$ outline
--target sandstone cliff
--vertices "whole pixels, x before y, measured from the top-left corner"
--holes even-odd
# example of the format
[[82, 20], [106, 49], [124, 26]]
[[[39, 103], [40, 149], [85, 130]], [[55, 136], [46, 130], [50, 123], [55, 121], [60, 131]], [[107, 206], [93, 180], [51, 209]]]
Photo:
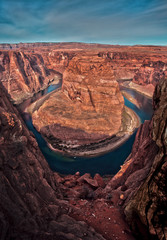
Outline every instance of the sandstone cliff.
[[79, 56], [85, 54], [89, 59], [92, 54], [98, 56], [112, 67], [116, 80], [125, 79], [132, 79], [136, 75], [135, 80], [138, 84], [142, 82], [136, 79], [140, 78], [141, 73], [147, 66], [146, 62], [150, 62], [151, 66], [148, 66], [146, 76], [150, 68], [154, 68], [154, 62], [161, 61], [167, 63], [167, 52], [166, 47], [142, 46], [124, 46], [95, 44], [73, 43], [21, 43], [19, 44], [0, 44], [0, 67], [0, 80], [11, 95], [12, 99], [17, 103], [22, 101], [26, 98], [31, 96], [36, 92], [43, 88], [46, 88], [51, 81], [58, 79], [68, 66], [69, 61], [75, 56]]
[[96, 233], [93, 228], [89, 227], [85, 222], [79, 222], [68, 216], [70, 210], [70, 206], [68, 202], [63, 200], [63, 188], [59, 182], [60, 178], [58, 174], [51, 172], [46, 161], [41, 153], [34, 137], [26, 128], [17, 110], [12, 105], [7, 96], [8, 95], [4, 88], [0, 84], [0, 227], [0, 240], [12, 239], [21, 240], [29, 239], [58, 240], [83, 239], [87, 240], [98, 239], [104, 239], [101, 235]]
[[33, 93], [37, 92], [41, 89], [46, 88], [51, 82], [60, 81], [61, 77], [63, 71], [68, 64], [68, 61], [71, 56], [67, 53], [57, 52], [56, 53], [52, 52], [43, 53], [35, 52], [31, 50], [30, 52], [26, 51], [14, 51], [0, 51], [0, 80], [11, 96], [13, 100], [17, 103], [21, 102], [26, 98], [32, 96]]
[[140, 188], [130, 200], [127, 205], [125, 209], [125, 213], [127, 216], [127, 220], [131, 222], [131, 225], [134, 230], [139, 232], [142, 225], [146, 226], [150, 235], [150, 238], [155, 239], [167, 239], [167, 215], [166, 211], [167, 205], [167, 145], [167, 79], [161, 81], [156, 87], [153, 99], [153, 103], [155, 112], [152, 121], [152, 125], [151, 134], [153, 140], [159, 148], [158, 152], [155, 156], [149, 173], [146, 179]]
[[131, 154], [124, 164], [121, 169], [108, 184], [104, 192], [110, 192], [110, 191], [119, 193], [120, 197], [119, 204], [123, 205], [125, 209], [125, 213], [127, 220], [139, 239], [166, 239], [167, 237], [166, 207], [167, 199], [166, 183], [167, 169], [167, 146], [166, 135], [167, 125], [166, 127], [167, 119], [167, 114], [166, 110], [167, 102], [167, 80], [163, 79], [156, 88], [153, 99], [154, 108], [155, 112], [151, 121], [146, 121], [138, 130]]
[[141, 85], [146, 85], [151, 84], [155, 87], [159, 81], [159, 79], [161, 79], [167, 76], [167, 62], [159, 61], [151, 61], [147, 59], [147, 60], [144, 61], [142, 65], [137, 71], [133, 79], [133, 82], [138, 84]]
[[[122, 223], [123, 216], [119, 214], [120, 209], [117, 205], [123, 206], [128, 221], [133, 231], [137, 235], [139, 239], [163, 239], [167, 238], [166, 221], [167, 217], [165, 213], [167, 200], [166, 184], [167, 168], [166, 160], [167, 148], [166, 131], [167, 115], [166, 111], [167, 99], [167, 80], [162, 80], [155, 90], [154, 99], [154, 103], [155, 113], [152, 120], [144, 123], [138, 131], [132, 152], [120, 171], [106, 186], [101, 177], [96, 175], [93, 180], [89, 175], [80, 177], [77, 173], [75, 176], [60, 177], [58, 174], [51, 172], [39, 149], [36, 141], [33, 135], [26, 128], [19, 114], [10, 101], [7, 93], [4, 88], [0, 85], [0, 199], [0, 239], [54, 239], [58, 240], [73, 239], [105, 239], [85, 223], [74, 220], [69, 214], [77, 219], [81, 219], [92, 225], [96, 225], [96, 231], [101, 231], [106, 239], [110, 239], [115, 238], [115, 234], [120, 233], [120, 239], [133, 239], [127, 227], [120, 229], [120, 222], [115, 220], [116, 215]], [[64, 91], [68, 90], [67, 94], [70, 101], [79, 101], [75, 88], [78, 89], [77, 81], [74, 85], [76, 88], [71, 87], [68, 77], [68, 71], [71, 71], [67, 58], [72, 59], [75, 55], [66, 58], [62, 52], [56, 53], [50, 51], [44, 53], [50, 60], [45, 60], [47, 68], [50, 69], [53, 59], [57, 59], [54, 67], [55, 71], [64, 72], [65, 68], [69, 66], [65, 74]], [[4, 77], [7, 76], [10, 63], [4, 56], [3, 50], [0, 56], [2, 61], [0, 74]], [[17, 78], [17, 72], [23, 72], [20, 70], [15, 72], [14, 68], [19, 69], [11, 59], [11, 71], [13, 79]], [[77, 74], [72, 75], [78, 79], [78, 75], [84, 75], [85, 66], [77, 68]], [[29, 88], [26, 82], [24, 87], [16, 88], [21, 93], [23, 88], [34, 92], [33, 87]], [[113, 73], [111, 55], [109, 62], [109, 73]], [[88, 96], [88, 90], [84, 88], [84, 96]], [[152, 46], [151, 50], [155, 55], [157, 50]], [[25, 82], [26, 73], [20, 79]], [[89, 96], [88, 108], [92, 108]], [[13, 89], [10, 94], [17, 97]], [[101, 78], [100, 71], [98, 71], [97, 77]], [[102, 61], [106, 62], [106, 56], [104, 56]], [[4, 84], [8, 90], [8, 84], [4, 82]], [[97, 64], [99, 69], [104, 67]], [[95, 67], [88, 70], [93, 72]], [[12, 85], [17, 85], [13, 80]], [[100, 104], [98, 98], [96, 104]], [[108, 70], [105, 71], [107, 78]], [[114, 208], [113, 202], [117, 207], [118, 208]], [[12, 52], [14, 58], [17, 56]], [[29, 67], [28, 68], [22, 67], [28, 71]], [[92, 82], [93, 77], [89, 76]], [[41, 63], [39, 59], [37, 65]], [[18, 66], [23, 66], [19, 62]], [[32, 56], [31, 52], [28, 58]], [[86, 101], [85, 97], [82, 101]]]
[[122, 113], [124, 110], [124, 100], [119, 88], [119, 86], [115, 78], [111, 63], [94, 53], [89, 53], [89, 55], [82, 53], [72, 58], [63, 74], [63, 79], [62, 90], [54, 93], [32, 114], [33, 124], [43, 135], [47, 140], [55, 149], [60, 145], [64, 146], [64, 151], [68, 151], [74, 145], [73, 154], [75, 155], [74, 151], [78, 151], [78, 154], [83, 154], [81, 150], [79, 153], [80, 146], [85, 145], [88, 151], [89, 144], [96, 143], [110, 137], [119, 132], [122, 126]]

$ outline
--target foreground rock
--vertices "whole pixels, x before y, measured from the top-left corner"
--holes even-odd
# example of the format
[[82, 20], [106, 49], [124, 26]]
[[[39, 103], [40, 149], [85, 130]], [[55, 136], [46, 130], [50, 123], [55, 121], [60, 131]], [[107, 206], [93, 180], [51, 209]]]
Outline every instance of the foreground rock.
[[166, 239], [167, 237], [166, 207], [167, 199], [166, 177], [167, 171], [167, 143], [166, 139], [167, 121], [167, 114], [166, 110], [167, 102], [167, 96], [166, 92], [167, 86], [167, 80], [163, 79], [157, 87], [156, 87], [154, 95], [154, 108], [155, 112], [151, 121], [146, 121], [140, 128], [137, 133], [135, 142], [133, 146], [132, 153], [122, 167], [122, 168], [107, 185], [104, 192], [106, 193], [113, 192], [118, 193], [120, 198], [119, 203], [124, 206], [126, 218], [134, 232], [136, 233], [139, 239]]
[[53, 239], [57, 240], [84, 239], [104, 239], [101, 235], [97, 234], [94, 230], [85, 223], [79, 222], [68, 216], [70, 207], [68, 202], [64, 201], [63, 188], [59, 182], [61, 178], [50, 170], [44, 158], [39, 149], [36, 141], [27, 129], [21, 119], [16, 109], [12, 105], [7, 97], [7, 93], [0, 84], [0, 171], [0, 227], [0, 239], [14, 239], [19, 240], [24, 239]]

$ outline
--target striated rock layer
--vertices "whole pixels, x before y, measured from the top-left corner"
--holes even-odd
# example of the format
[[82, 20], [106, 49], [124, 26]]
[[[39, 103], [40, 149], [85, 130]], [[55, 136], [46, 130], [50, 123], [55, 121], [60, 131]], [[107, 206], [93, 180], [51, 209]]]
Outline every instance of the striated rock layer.
[[154, 92], [155, 87], [161, 78], [167, 77], [167, 63], [166, 59], [162, 59], [165, 61], [155, 60], [145, 59], [142, 65], [137, 71], [133, 78], [133, 81], [129, 83], [129, 85], [128, 86], [135, 89], [140, 92], [145, 94], [148, 96], [152, 97]]
[[98, 57], [110, 65], [113, 70], [116, 80], [125, 79], [132, 79], [136, 73], [137, 79], [144, 66], [145, 69], [146, 62], [155, 62], [159, 61], [167, 63], [167, 47], [145, 46], [127, 46], [94, 44], [74, 43], [21, 43], [19, 44], [0, 44], [0, 80], [10, 94], [14, 102], [18, 103], [31, 96], [36, 92], [37, 92], [41, 89], [45, 88], [53, 81], [59, 79], [73, 57], [83, 55], [89, 59], [91, 55]]
[[79, 56], [73, 57], [63, 74], [63, 79], [62, 90], [54, 93], [39, 107], [39, 109], [33, 112], [32, 117], [34, 126], [40, 131], [54, 148], [57, 148], [59, 144], [66, 146], [64, 150], [68, 151], [67, 147], [72, 148], [80, 147], [82, 145], [86, 145], [101, 141], [119, 132], [122, 126], [122, 115], [124, 104], [124, 100], [113, 72], [111, 64], [96, 54], [95, 55], [91, 54], [88, 56], [84, 54]]
[[37, 92], [41, 89], [46, 88], [51, 82], [60, 81], [63, 69], [67, 66], [68, 62], [68, 58], [70, 58], [69, 53], [51, 53], [49, 52], [45, 53], [30, 51], [31, 52], [25, 51], [14, 51], [0, 51], [0, 80], [11, 96], [14, 102], [18, 103], [28, 97], [32, 96], [33, 93]]
[[106, 61], [98, 57], [89, 56], [85, 58], [81, 56], [80, 58], [73, 58], [70, 62], [68, 67], [63, 75], [63, 82], [62, 91], [57, 92], [50, 97], [40, 108], [38, 111], [33, 114], [33, 123], [40, 128], [44, 126], [48, 123], [48, 125], [55, 123], [67, 127], [72, 127], [75, 129], [80, 129], [89, 133], [94, 133], [111, 135], [119, 130], [121, 123], [121, 117], [124, 101], [119, 88], [118, 84], [115, 80], [111, 66], [106, 63]]
[[[156, 88], [153, 101], [155, 112], [152, 120], [144, 123], [138, 131], [134, 145], [131, 154], [117, 175], [111, 180], [104, 181], [99, 175], [95, 175], [94, 180], [87, 174], [80, 177], [78, 172], [73, 176], [60, 177], [59, 175], [50, 171], [47, 164], [40, 151], [34, 137], [27, 129], [17, 111], [10, 102], [4, 87], [0, 86], [0, 227], [0, 239], [54, 239], [58, 240], [75, 239], [114, 239], [127, 240], [134, 239], [124, 221], [121, 212], [121, 206], [123, 207], [128, 221], [133, 231], [136, 235], [138, 239], [167, 239], [166, 207], [167, 199], [166, 185], [167, 167], [166, 161], [167, 159], [167, 138], [166, 134], [167, 128], [167, 80], [162, 80]], [[103, 237], [85, 223], [73, 219], [83, 220], [103, 234]], [[151, 51], [155, 53], [155, 47], [148, 47]], [[141, 50], [142, 46], [137, 48]]]
[[[127, 48], [127, 53], [122, 50], [117, 52], [92, 50], [88, 51], [79, 51], [69, 60], [68, 64], [63, 73], [63, 78], [62, 91], [52, 94], [47, 101], [39, 107], [39, 109], [33, 113], [33, 123], [39, 132], [40, 131], [53, 148], [62, 150], [64, 146], [65, 151], [70, 152], [70, 148], [76, 148], [78, 152], [82, 144], [88, 145], [94, 142], [98, 143], [106, 139], [115, 134], [118, 135], [119, 131], [125, 128], [126, 123], [125, 116], [127, 115], [127, 111], [123, 107], [123, 100], [116, 79], [129, 77], [124, 73], [130, 71], [133, 76], [141, 65], [144, 58], [146, 58], [146, 48], [141, 49], [133, 47], [131, 48]], [[153, 59], [155, 63], [158, 58], [166, 60], [166, 56], [156, 54], [150, 51], [146, 59]], [[162, 72], [160, 68], [161, 64], [152, 64], [152, 73], [155, 70], [154, 76], [158, 76], [158, 71]], [[146, 81], [147, 84], [152, 86], [151, 91], [155, 90], [152, 82]], [[148, 85], [147, 91], [150, 95], [150, 88]], [[80, 140], [82, 136], [83, 142]], [[70, 133], [75, 132], [75, 135]]]

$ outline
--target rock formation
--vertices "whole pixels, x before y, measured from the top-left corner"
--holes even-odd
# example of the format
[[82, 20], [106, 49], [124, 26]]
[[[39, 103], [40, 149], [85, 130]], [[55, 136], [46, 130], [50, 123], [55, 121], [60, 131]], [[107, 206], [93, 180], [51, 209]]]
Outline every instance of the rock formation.
[[[32, 133], [28, 131], [17, 110], [12, 104], [5, 87], [14, 100], [19, 101], [48, 84], [50, 80], [57, 76], [57, 72], [64, 74], [63, 90], [60, 94], [59, 102], [64, 99], [76, 103], [78, 107], [77, 111], [90, 112], [102, 110], [104, 116], [107, 112], [107, 108], [101, 108], [105, 101], [101, 97], [104, 93], [110, 94], [107, 89], [108, 83], [119, 100], [119, 91], [113, 77], [119, 78], [124, 76], [124, 71], [129, 70], [126, 78], [132, 77], [140, 66], [146, 56], [153, 61], [153, 65], [141, 67], [141, 71], [148, 73], [149, 67], [151, 74], [146, 79], [146, 84], [151, 82], [155, 85], [158, 70], [160, 67], [160, 76], [166, 75], [162, 62], [166, 63], [166, 48], [136, 46], [127, 48], [118, 46], [107, 46], [102, 50], [96, 50], [102, 46], [90, 47], [94, 54], [87, 53], [94, 62], [87, 64], [83, 56], [85, 56], [84, 45], [79, 45], [82, 49], [73, 51], [70, 43], [67, 48], [62, 44], [63, 51], [54, 51], [55, 45], [36, 44], [28, 50], [25, 44], [12, 46], [8, 45], [2, 46], [7, 49], [0, 52], [0, 78], [4, 86], [0, 86], [0, 227], [0, 239], [14, 239], [18, 240], [25, 239], [52, 239], [59, 240], [82, 239], [86, 240], [99, 239], [109, 239], [130, 240], [135, 239], [124, 220], [123, 209], [127, 220], [137, 239], [167, 239], [167, 233], [166, 211], [167, 205], [167, 188], [166, 184], [167, 168], [167, 107], [167, 80], [163, 79], [155, 89], [153, 100], [155, 113], [151, 121], [147, 121], [139, 128], [131, 154], [117, 174], [112, 178], [102, 179], [98, 174], [92, 178], [88, 173], [81, 177], [78, 172], [73, 176], [60, 177], [57, 173], [53, 173], [49, 168]], [[78, 135], [89, 137], [92, 141], [99, 138], [98, 133], [92, 136], [88, 129], [88, 136], [80, 129]], [[135, 53], [138, 58], [132, 69], [130, 54]], [[55, 124], [49, 128], [52, 133], [52, 127], [58, 130], [60, 126]], [[102, 85], [97, 85], [96, 78], [99, 83], [102, 79]], [[118, 66], [126, 65], [119, 71]], [[101, 96], [94, 99], [94, 94]], [[70, 130], [65, 126], [64, 131]], [[44, 77], [43, 82], [38, 79]], [[82, 106], [81, 101], [87, 103]], [[96, 60], [100, 59], [101, 64]], [[12, 51], [7, 50], [12, 47]], [[106, 137], [106, 133], [101, 137]], [[61, 128], [60, 135], [63, 133]]]
[[151, 84], [155, 87], [159, 81], [159, 79], [161, 79], [166, 76], [167, 76], [167, 63], [160, 61], [151, 61], [147, 59], [147, 60], [144, 61], [142, 65], [137, 71], [133, 79], [133, 82], [138, 84], [141, 85], [145, 86], [146, 85]]
[[0, 44], [0, 80], [3, 84], [10, 94], [14, 102], [18, 103], [22, 101], [26, 98], [30, 97], [41, 89], [46, 88], [51, 81], [59, 79], [67, 67], [70, 60], [75, 56], [85, 55], [89, 56], [94, 55], [98, 56], [110, 65], [113, 70], [116, 80], [125, 79], [132, 79], [135, 75], [139, 76], [145, 66], [141, 67], [143, 63], [147, 65], [147, 62], [154, 62], [161, 61], [167, 64], [167, 54], [166, 47], [143, 46], [134, 46], [132, 47], [95, 44], [73, 43], [21, 43], [19, 44]]
[[129, 83], [128, 87], [132, 88], [136, 89], [136, 90], [145, 94], [148, 96], [152, 97], [153, 95], [156, 84], [160, 81], [158, 80], [164, 78], [162, 77], [167, 77], [167, 63], [166, 59], [162, 59], [165, 61], [156, 60], [145, 59], [141, 67], [136, 71], [136, 73], [133, 78], [133, 81]]
[[[73, 176], [60, 177], [57, 173], [53, 173], [49, 168], [47, 163], [40, 151], [33, 134], [28, 131], [17, 110], [9, 100], [9, 97], [3, 86], [0, 85], [0, 180], [0, 239], [14, 239], [18, 240], [33, 239], [51, 239], [59, 240], [82, 239], [86, 240], [99, 239], [97, 240], [110, 239], [118, 231], [121, 240], [135, 240], [123, 218], [121, 219], [122, 215], [119, 208], [115, 208], [112, 202], [108, 203], [105, 199], [98, 198], [99, 194], [106, 184], [101, 177], [97, 173], [92, 180], [90, 174], [86, 174], [82, 176], [78, 173]], [[94, 217], [98, 208], [96, 207], [100, 207], [99, 211], [108, 211], [108, 223], [101, 227], [101, 221], [106, 222], [106, 214], [100, 214], [100, 218]], [[117, 213], [117, 219], [109, 218], [112, 213]], [[95, 209], [92, 205], [92, 199], [96, 200]], [[77, 219], [81, 217], [88, 216], [84, 219]], [[113, 224], [119, 227], [112, 228]], [[90, 217], [84, 213], [89, 212]], [[91, 227], [95, 227], [96, 231]], [[99, 231], [103, 236], [98, 233]]]
[[139, 239], [166, 239], [167, 237], [166, 207], [167, 199], [166, 181], [167, 171], [167, 143], [166, 139], [167, 121], [167, 114], [166, 110], [167, 102], [167, 80], [162, 79], [157, 87], [156, 87], [153, 99], [154, 108], [155, 112], [151, 121], [146, 121], [138, 130], [131, 154], [124, 164], [121, 169], [108, 184], [105, 189], [105, 192], [113, 191], [119, 193], [120, 197], [120, 204], [124, 206], [126, 218], [134, 232], [136, 233]]
[[61, 52], [53, 53], [55, 52], [49, 53], [51, 52], [43, 53], [35, 52], [31, 50], [30, 52], [26, 51], [14, 51], [0, 51], [0, 80], [11, 96], [15, 103], [19, 103], [28, 97], [31, 97], [33, 93], [37, 92], [42, 89], [46, 88], [51, 82], [59, 81], [61, 78], [61, 73], [68, 63], [68, 59], [70, 58], [70, 54], [64, 52], [63, 55]]
[[126, 120], [123, 125], [122, 116], [124, 111], [128, 112], [124, 108], [124, 101], [113, 72], [111, 63], [96, 54], [89, 54], [89, 56], [85, 54], [73, 57], [63, 74], [63, 79], [62, 90], [61, 90], [50, 95], [50, 96], [37, 110], [32, 113], [33, 124], [43, 135], [50, 144], [55, 149], [63, 150], [74, 155], [79, 155], [83, 154], [83, 148], [85, 149], [84, 154], [87, 154], [88, 150], [90, 144], [98, 143], [103, 140], [107, 139], [121, 131], [126, 125]]
[[[121, 123], [121, 117], [124, 101], [119, 89], [118, 83], [115, 80], [111, 66], [104, 60], [95, 56], [93, 59], [93, 56], [87, 57], [82, 56], [79, 58], [73, 58], [70, 62], [68, 67], [63, 75], [63, 81], [62, 92], [54, 93], [40, 108], [38, 112], [38, 127], [45, 126], [47, 121], [48, 125], [55, 123], [67, 127], [73, 126], [74, 129], [80, 129], [89, 133], [94, 133], [111, 135], [119, 130]], [[36, 124], [35, 115], [33, 119], [35, 126]], [[51, 110], [47, 114], [47, 107]]]
[[40, 151], [34, 136], [28, 131], [19, 115], [18, 111], [12, 105], [7, 96], [8, 95], [4, 88], [0, 84], [0, 227], [0, 240], [11, 239], [22, 240], [29, 239], [53, 239], [57, 240], [84, 239], [105, 239], [99, 234], [98, 234], [90, 227], [86, 223], [75, 221], [73, 218], [69, 217], [70, 206], [68, 202], [64, 200], [62, 188], [59, 182], [60, 177], [55, 173], [51, 172], [46, 161]]

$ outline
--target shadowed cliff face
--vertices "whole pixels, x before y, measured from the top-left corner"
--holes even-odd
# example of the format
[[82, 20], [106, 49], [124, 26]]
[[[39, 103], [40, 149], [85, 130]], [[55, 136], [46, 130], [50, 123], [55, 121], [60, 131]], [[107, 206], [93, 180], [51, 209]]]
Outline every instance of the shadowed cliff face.
[[59, 181], [60, 178], [58, 174], [51, 172], [46, 162], [39, 149], [36, 141], [33, 135], [26, 128], [16, 109], [11, 104], [7, 96], [8, 95], [4, 88], [0, 84], [0, 227], [0, 240], [13, 239], [21, 240], [30, 239], [53, 239], [57, 240], [84, 239], [105, 239], [97, 233], [85, 223], [78, 222], [67, 215], [69, 212], [70, 206], [67, 201], [62, 200], [63, 198], [63, 193], [61, 185]]
[[108, 184], [105, 189], [105, 193], [111, 191], [119, 193], [120, 197], [119, 204], [124, 205], [126, 218], [135, 233], [139, 239], [167, 239], [167, 217], [166, 213], [167, 203], [167, 187], [166, 183], [167, 171], [167, 97], [167, 80], [164, 79], [156, 86], [153, 101], [154, 108], [155, 112], [151, 121], [146, 121], [138, 130], [131, 154], [124, 164], [121, 169]]

